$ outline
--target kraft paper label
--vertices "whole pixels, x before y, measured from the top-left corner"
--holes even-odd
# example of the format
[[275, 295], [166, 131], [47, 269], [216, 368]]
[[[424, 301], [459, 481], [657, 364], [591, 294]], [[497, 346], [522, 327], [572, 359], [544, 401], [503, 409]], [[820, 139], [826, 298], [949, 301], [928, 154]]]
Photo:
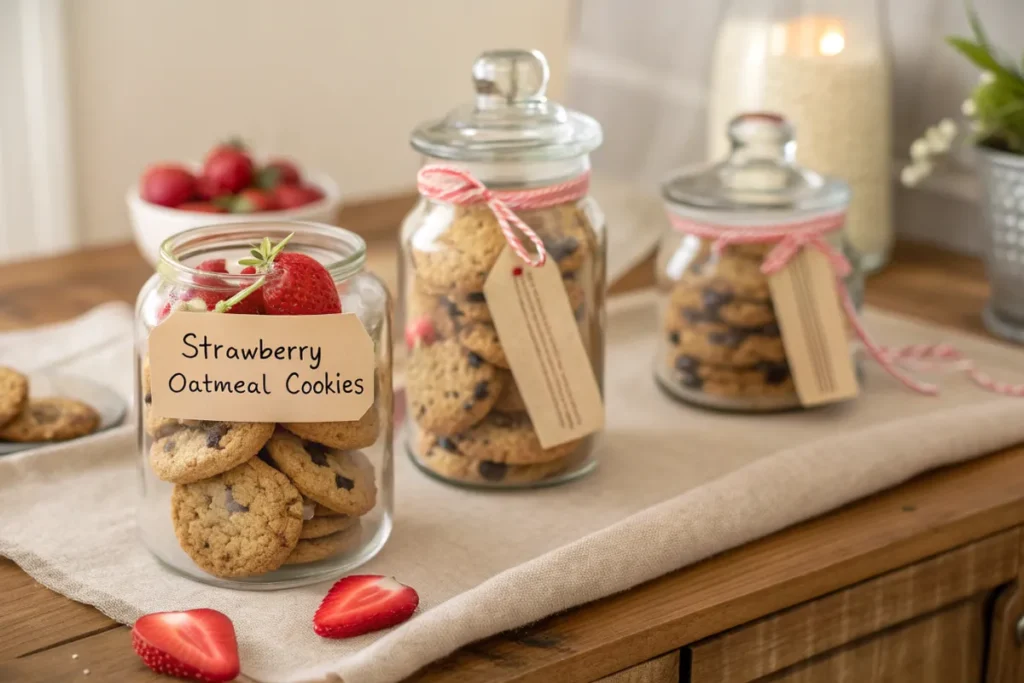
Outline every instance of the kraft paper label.
[[168, 418], [252, 422], [301, 422], [346, 421], [359, 420], [374, 402], [374, 344], [355, 314], [288, 316], [237, 315], [178, 311], [151, 331], [149, 341], [152, 407], [154, 414]]
[[553, 259], [548, 259], [543, 267], [535, 268], [523, 263], [511, 249], [506, 246], [484, 285], [484, 292], [496, 330], [541, 445], [548, 448], [600, 431], [604, 423], [604, 407], [591, 362], [584, 346], [559, 269]]
[[810, 406], [856, 398], [859, 389], [849, 348], [844, 312], [839, 300], [834, 272], [825, 255], [815, 249], [804, 249], [791, 259], [785, 268], [769, 278], [771, 293], [792, 377], [802, 405]]

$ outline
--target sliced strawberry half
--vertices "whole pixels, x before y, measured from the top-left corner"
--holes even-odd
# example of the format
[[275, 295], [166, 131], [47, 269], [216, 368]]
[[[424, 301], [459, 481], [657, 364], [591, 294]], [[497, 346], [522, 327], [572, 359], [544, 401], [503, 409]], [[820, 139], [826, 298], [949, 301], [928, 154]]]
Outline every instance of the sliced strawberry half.
[[198, 609], [182, 612], [163, 612], [146, 615], [137, 620], [132, 629], [133, 648], [147, 666], [158, 673], [214, 683], [228, 681], [238, 676], [240, 669], [236, 637], [232, 622], [226, 615], [211, 609]]
[[322, 602], [313, 619], [314, 630], [318, 635], [328, 638], [348, 638], [394, 626], [410, 618], [419, 604], [419, 597], [415, 590], [398, 582], [393, 578], [376, 575], [356, 575], [343, 578], [334, 584]]

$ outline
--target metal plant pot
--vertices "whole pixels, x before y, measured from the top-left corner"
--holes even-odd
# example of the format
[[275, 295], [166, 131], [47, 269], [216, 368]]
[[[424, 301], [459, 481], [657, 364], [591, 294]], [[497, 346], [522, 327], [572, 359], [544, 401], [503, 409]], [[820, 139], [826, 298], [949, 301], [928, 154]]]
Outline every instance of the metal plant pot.
[[979, 147], [979, 163], [978, 168], [984, 191], [982, 200], [984, 217], [987, 224], [986, 270], [991, 287], [991, 297], [983, 315], [985, 327], [995, 335], [1024, 344], [1024, 156], [1016, 155]]

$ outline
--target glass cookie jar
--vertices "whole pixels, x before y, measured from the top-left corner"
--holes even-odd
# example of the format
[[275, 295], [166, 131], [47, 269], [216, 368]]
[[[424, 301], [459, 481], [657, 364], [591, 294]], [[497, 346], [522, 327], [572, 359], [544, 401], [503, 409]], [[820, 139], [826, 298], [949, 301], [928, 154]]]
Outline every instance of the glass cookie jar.
[[[389, 293], [379, 279], [364, 270], [365, 244], [356, 234], [335, 227], [310, 223], [245, 222], [203, 227], [181, 233], [163, 242], [156, 274], [143, 286], [137, 301], [135, 332], [138, 426], [142, 495], [137, 517], [142, 540], [159, 560], [181, 574], [214, 585], [255, 590], [291, 587], [343, 574], [377, 554], [392, 529], [392, 372]], [[259, 315], [271, 310], [268, 289], [280, 261], [289, 253], [305, 254], [324, 266], [319, 286], [345, 315]], [[305, 402], [296, 412], [294, 400], [329, 400], [341, 393], [361, 394], [371, 384], [374, 391], [359, 419], [304, 421]], [[265, 238], [276, 244], [291, 236], [263, 285], [224, 313], [217, 306], [257, 283], [260, 274], [237, 263]], [[200, 325], [203, 332], [174, 333], [174, 355], [205, 364], [171, 374], [157, 335], [167, 340], [179, 324]], [[187, 387], [193, 408], [175, 418], [162, 416], [155, 401]], [[329, 370], [358, 343], [362, 365], [359, 379], [347, 381]], [[297, 301], [308, 307], [309, 281], [289, 281], [279, 279], [278, 291], [300, 284]], [[233, 421], [210, 415], [211, 400], [218, 410], [241, 414]], [[268, 412], [278, 411], [292, 405], [279, 421], [266, 420]], [[282, 334], [303, 344], [274, 346]], [[211, 324], [223, 333], [219, 339], [207, 333]], [[268, 409], [264, 400], [271, 399], [280, 404]], [[338, 415], [332, 403], [327, 413]]]
[[760, 113], [737, 116], [729, 124], [730, 155], [719, 163], [679, 170], [663, 184], [662, 191], [671, 226], [660, 243], [656, 268], [661, 300], [659, 341], [654, 366], [655, 379], [671, 396], [703, 406], [734, 411], [776, 411], [800, 406], [767, 277], [762, 268], [765, 259], [786, 235], [824, 225], [821, 236], [853, 266], [844, 283], [856, 308], [860, 306], [863, 286], [856, 256], [840, 233], [851, 193], [845, 183], [796, 166], [793, 128], [779, 115]]
[[[549, 67], [540, 52], [510, 50], [483, 53], [472, 66], [475, 100], [440, 119], [422, 124], [411, 133], [411, 146], [426, 157], [420, 173], [421, 199], [402, 224], [400, 315], [407, 343], [404, 437], [411, 458], [423, 471], [449, 482], [491, 488], [527, 487], [565, 482], [593, 469], [592, 436], [548, 447], [542, 447], [494, 323], [483, 285], [509, 242], [490, 198], [497, 198], [542, 239], [548, 258], [557, 264], [581, 340], [600, 387], [604, 360], [605, 221], [597, 203], [587, 193], [590, 166], [589, 153], [601, 143], [602, 133], [597, 121], [545, 98]], [[431, 190], [423, 180], [431, 170], [458, 176], [476, 196], [466, 200]]]

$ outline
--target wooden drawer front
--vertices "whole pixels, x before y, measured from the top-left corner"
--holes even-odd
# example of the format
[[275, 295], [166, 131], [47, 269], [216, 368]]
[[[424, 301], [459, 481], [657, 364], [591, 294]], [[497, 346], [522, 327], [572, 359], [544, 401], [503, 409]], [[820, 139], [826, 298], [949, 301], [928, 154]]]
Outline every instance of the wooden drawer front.
[[645, 662], [607, 677], [602, 678], [595, 683], [679, 683], [679, 652], [676, 651], [668, 654]]
[[990, 537], [753, 622], [689, 646], [691, 683], [750, 683], [855, 641], [994, 589], [1016, 578], [1019, 549], [1019, 530], [1013, 529]]
[[793, 666], [778, 673], [759, 679], [757, 683], [836, 683], [842, 681], [880, 683], [908, 683], [916, 681], [932, 683], [983, 683], [983, 656], [986, 633], [985, 599], [976, 599], [956, 604], [931, 615], [914, 620]]

